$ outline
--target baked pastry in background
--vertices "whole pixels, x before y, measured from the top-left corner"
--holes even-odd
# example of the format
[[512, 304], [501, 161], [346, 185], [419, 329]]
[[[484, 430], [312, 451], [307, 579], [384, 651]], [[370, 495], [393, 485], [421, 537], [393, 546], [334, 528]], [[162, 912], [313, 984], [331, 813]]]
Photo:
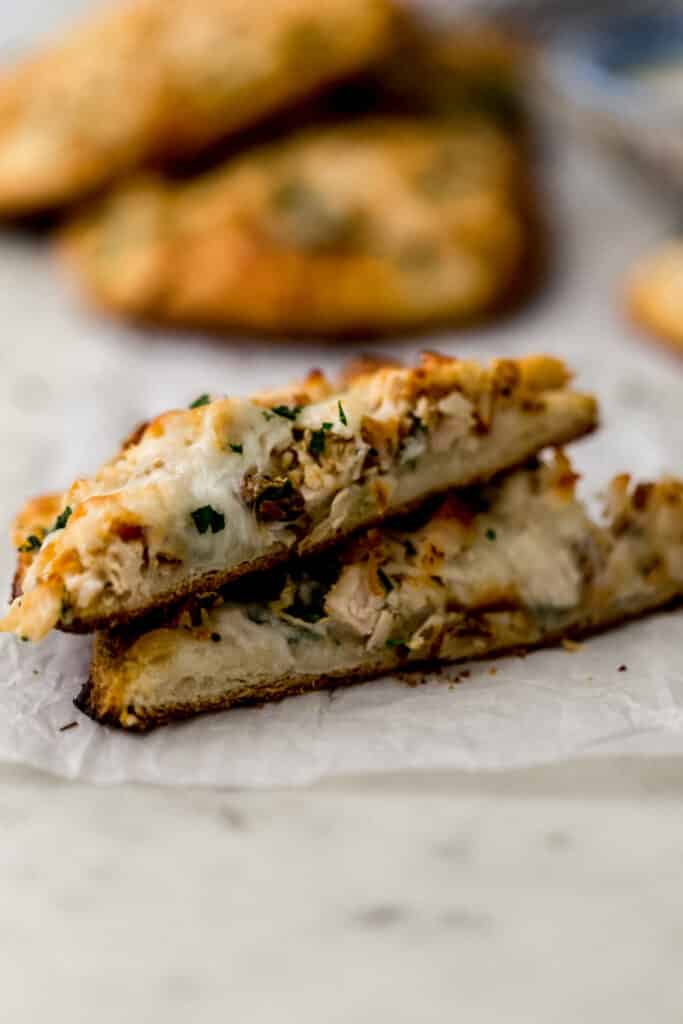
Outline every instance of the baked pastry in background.
[[668, 241], [641, 259], [629, 276], [626, 287], [626, 302], [630, 315], [637, 324], [683, 355], [683, 241]]
[[527, 287], [533, 272], [537, 234], [525, 147], [487, 118], [467, 116], [446, 121], [408, 117], [374, 117], [305, 130], [249, 151], [198, 177], [174, 181], [148, 176], [128, 182], [74, 221], [63, 235], [62, 248], [86, 294], [99, 307], [135, 320], [215, 328], [237, 328], [278, 333], [337, 334], [382, 333], [429, 323], [469, 320], [512, 300]]
[[27, 214], [71, 202], [141, 165], [187, 157], [377, 60], [392, 40], [393, 9], [386, 0], [132, 0], [89, 16], [59, 40], [0, 75], [0, 214]]
[[189, 409], [166, 412], [138, 430], [118, 455], [91, 477], [77, 480], [62, 498], [61, 508], [49, 528], [20, 519], [24, 535], [14, 539], [22, 557], [15, 601], [0, 624], [0, 629], [36, 641], [54, 627], [84, 632], [126, 622], [194, 594], [213, 591], [235, 579], [330, 547], [352, 533], [424, 502], [431, 495], [491, 478], [495, 473], [521, 463], [546, 446], [566, 443], [594, 429], [598, 414], [594, 397], [572, 390], [568, 371], [561, 361], [543, 356], [494, 361], [488, 367], [431, 354], [414, 368], [387, 367], [361, 374], [340, 390], [326, 391], [323, 382], [306, 384], [301, 404], [270, 404], [271, 399], [198, 398]]

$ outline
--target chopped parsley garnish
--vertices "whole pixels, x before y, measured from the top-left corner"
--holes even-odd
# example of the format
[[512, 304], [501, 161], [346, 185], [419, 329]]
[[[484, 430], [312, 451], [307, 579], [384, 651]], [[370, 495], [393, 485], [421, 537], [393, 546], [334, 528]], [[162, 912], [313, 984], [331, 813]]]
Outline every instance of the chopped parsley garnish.
[[232, 451], [238, 454], [243, 454], [243, 444], [230, 444], [229, 446]]
[[377, 574], [383, 586], [387, 593], [388, 593], [394, 589], [394, 584], [382, 568], [377, 568]]
[[55, 531], [60, 530], [66, 527], [68, 521], [72, 514], [72, 509], [70, 506], [66, 506], [64, 510], [58, 515], [52, 527], [46, 533], [51, 533]]
[[331, 423], [326, 422], [322, 424], [321, 428], [312, 430], [308, 449], [311, 454], [317, 456], [323, 453], [325, 449], [326, 434], [332, 427]]
[[207, 505], [197, 509], [191, 513], [196, 529], [200, 534], [204, 534], [210, 529], [213, 534], [217, 533], [221, 531], [225, 528], [225, 515], [217, 511], [210, 505]]
[[41, 549], [42, 541], [34, 534], [28, 536], [25, 543], [18, 548], [18, 551], [27, 553]]
[[347, 427], [348, 423], [347, 417], [343, 408], [341, 401], [338, 401], [338, 410], [340, 422]]
[[422, 419], [414, 414], [412, 414], [412, 421], [409, 433], [412, 436], [416, 436], [419, 432], [428, 433], [427, 427], [423, 423]]
[[206, 405], [210, 403], [210, 396], [205, 392], [192, 402], [189, 407], [191, 409], [195, 409]]
[[280, 405], [271, 408], [271, 412], [276, 415], [289, 420], [294, 421], [302, 410], [303, 406], [296, 406], [290, 407], [286, 405]]
[[399, 647], [406, 646], [404, 641], [400, 639], [394, 638], [388, 638], [385, 645], [389, 648], [395, 648]]
[[486, 530], [486, 537], [489, 541], [493, 541], [496, 540], [496, 531], [491, 528], [490, 528]]

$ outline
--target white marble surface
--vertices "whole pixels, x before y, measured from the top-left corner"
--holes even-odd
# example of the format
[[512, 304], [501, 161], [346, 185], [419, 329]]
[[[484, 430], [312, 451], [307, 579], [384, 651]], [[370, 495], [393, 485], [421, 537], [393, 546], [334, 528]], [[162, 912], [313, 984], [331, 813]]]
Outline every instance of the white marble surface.
[[683, 1004], [683, 947], [681, 762], [586, 764], [477, 780], [459, 776], [346, 782], [296, 792], [254, 793], [133, 787], [97, 788], [58, 782], [18, 769], [0, 769], [0, 963], [2, 1019], [15, 1024], [123, 1024], [222, 1024], [226, 1021], [289, 1024], [442, 1024], [453, 1019], [471, 1024], [679, 1023]]

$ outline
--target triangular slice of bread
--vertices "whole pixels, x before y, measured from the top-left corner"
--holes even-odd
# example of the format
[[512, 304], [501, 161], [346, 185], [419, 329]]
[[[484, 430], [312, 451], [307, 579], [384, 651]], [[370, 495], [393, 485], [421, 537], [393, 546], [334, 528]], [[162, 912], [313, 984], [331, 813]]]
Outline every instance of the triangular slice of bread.
[[604, 521], [594, 522], [574, 493], [576, 477], [567, 459], [561, 453], [552, 461], [512, 473], [485, 488], [443, 498], [420, 524], [403, 521], [368, 533], [342, 547], [333, 556], [233, 587], [218, 597], [197, 601], [145, 632], [126, 630], [97, 635], [90, 679], [76, 704], [96, 720], [141, 731], [198, 712], [275, 699], [331, 685], [360, 681], [386, 673], [537, 646], [599, 630], [664, 605], [683, 592], [683, 481], [669, 480], [633, 487], [626, 475], [615, 478], [610, 485]]
[[486, 367], [429, 353], [415, 368], [383, 367], [364, 372], [332, 394], [323, 383], [309, 389], [298, 404], [203, 396], [189, 409], [164, 413], [135, 434], [121, 452], [92, 477], [76, 481], [62, 499], [61, 509], [50, 529], [37, 525], [16, 542], [26, 556], [20, 591], [0, 628], [35, 641], [55, 626], [79, 632], [122, 624], [195, 594], [215, 591], [238, 577], [326, 549], [356, 531], [424, 502], [430, 495], [488, 480], [499, 471], [518, 465], [548, 445], [563, 444], [595, 428], [597, 413], [594, 397], [571, 390], [567, 368], [558, 359], [542, 356], [495, 361]]

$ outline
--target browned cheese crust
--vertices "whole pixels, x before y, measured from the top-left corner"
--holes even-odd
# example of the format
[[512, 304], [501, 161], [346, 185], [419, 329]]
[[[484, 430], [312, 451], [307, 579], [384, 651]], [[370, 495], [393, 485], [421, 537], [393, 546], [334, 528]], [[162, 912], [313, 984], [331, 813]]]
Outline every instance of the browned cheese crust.
[[[121, 624], [176, 603], [192, 593], [210, 592], [247, 573], [267, 569], [289, 557], [320, 552], [361, 526], [365, 528], [417, 505], [451, 486], [470, 486], [522, 462], [547, 445], [562, 445], [593, 430], [598, 419], [595, 399], [567, 388], [569, 373], [561, 362], [545, 357], [498, 361], [486, 368], [429, 353], [415, 369], [380, 369], [324, 400], [322, 416], [336, 419], [325, 428], [358, 437], [354, 448], [345, 447], [346, 457], [365, 457], [355, 472], [352, 496], [360, 495], [358, 511], [332, 519], [323, 504], [318, 537], [314, 530], [316, 520], [304, 522], [295, 539], [279, 544], [281, 533], [270, 528], [268, 546], [223, 568], [205, 567], [198, 575], [189, 560], [159, 577], [160, 585], [148, 568], [148, 556], [141, 546], [148, 528], [166, 530], [168, 510], [158, 504], [159, 481], [150, 478], [145, 467], [164, 472], [175, 501], [201, 503], [188, 488], [196, 471], [192, 445], [198, 445], [198, 458], [222, 473], [226, 467], [243, 490], [249, 466], [224, 454], [225, 427], [236, 414], [257, 425], [275, 417], [248, 404], [219, 399], [200, 408], [164, 414], [145, 426], [118, 456], [91, 478], [77, 481], [61, 500], [70, 517], [55, 537], [23, 563], [23, 577], [31, 569], [35, 578], [2, 623], [5, 628], [37, 639], [46, 632], [61, 604], [60, 628], [79, 632]], [[268, 469], [263, 482], [283, 480], [296, 500], [302, 462], [315, 490], [324, 474], [337, 473], [335, 455], [310, 457], [309, 449], [315, 430], [298, 427], [284, 430], [284, 449], [295, 438], [294, 484], [285, 470]], [[121, 563], [127, 565], [126, 585], [136, 599], [117, 603], [94, 574], [104, 570], [108, 550], [116, 553], [113, 570], [119, 580]], [[70, 582], [76, 573], [89, 590], [94, 579], [107, 602], [100, 609], [89, 600], [86, 613], [74, 599]], [[253, 522], [247, 497], [221, 490], [237, 517]], [[356, 435], [339, 421], [337, 394], [357, 413]], [[330, 387], [321, 375], [312, 375], [302, 396], [319, 399]], [[414, 410], [424, 406], [442, 440], [434, 440]], [[165, 473], [179, 456], [189, 461], [185, 475]], [[405, 444], [418, 445], [419, 456], [403, 468]], [[384, 480], [394, 480], [407, 496], [389, 498]], [[415, 472], [422, 460], [433, 476], [424, 479]], [[317, 412], [321, 405], [302, 406], [302, 419]], [[195, 531], [188, 512], [189, 541], [194, 542]], [[373, 409], [382, 410], [382, 421], [373, 420]], [[149, 599], [141, 599], [143, 584], [149, 587]], [[129, 497], [124, 485], [127, 479], [134, 481]], [[174, 553], [166, 539], [161, 553]], [[231, 533], [217, 539], [233, 545]], [[465, 447], [455, 458], [451, 445]], [[88, 569], [80, 552], [88, 552]], [[417, 423], [419, 436], [410, 437]]]

